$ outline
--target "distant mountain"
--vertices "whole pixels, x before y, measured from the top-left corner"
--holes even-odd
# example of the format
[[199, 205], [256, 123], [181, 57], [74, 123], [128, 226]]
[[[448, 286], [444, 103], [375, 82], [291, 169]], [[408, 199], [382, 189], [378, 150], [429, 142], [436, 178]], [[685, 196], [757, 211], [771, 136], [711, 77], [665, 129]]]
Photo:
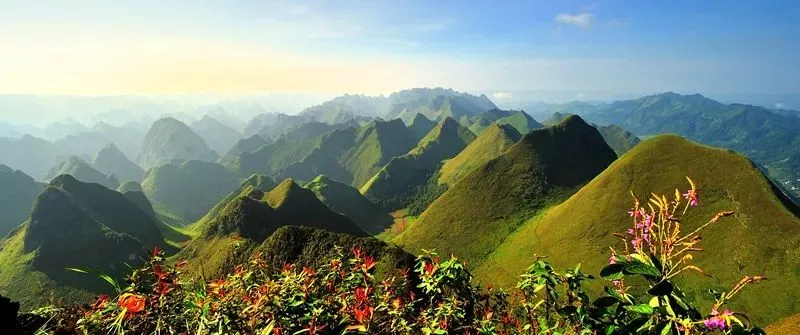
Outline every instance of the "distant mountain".
[[775, 186], [744, 156], [727, 150], [707, 147], [673, 135], [662, 135], [644, 141], [623, 156], [569, 199], [538, 217], [526, 216], [527, 222], [505, 239], [475, 271], [476, 277], [484, 282], [491, 282], [502, 287], [510, 287], [517, 281], [519, 272], [523, 270], [539, 255], [547, 256], [556, 269], [582, 262], [582, 269], [595, 274], [608, 262], [609, 246], [617, 246], [620, 240], [611, 233], [624, 233], [631, 221], [626, 211], [631, 205], [632, 198], [626, 195], [631, 191], [643, 201], [650, 197], [650, 192], [671, 195], [675, 189], [686, 190], [685, 176], [690, 176], [699, 186], [700, 206], [689, 211], [690, 216], [681, 222], [684, 232], [694, 230], [720, 211], [733, 209], [736, 214], [708, 227], [701, 234], [703, 252], [692, 261], [711, 276], [681, 276], [680, 287], [692, 299], [709, 307], [713, 298], [706, 290], [727, 290], [744, 275], [765, 275], [770, 279], [747, 288], [733, 301], [736, 310], [745, 313], [758, 324], [768, 324], [780, 318], [797, 313], [796, 301], [800, 298], [800, 290], [793, 289], [800, 284], [800, 274], [793, 270], [800, 259], [800, 228], [799, 209], [780, 193]]
[[253, 175], [241, 183], [239, 187], [235, 189], [219, 201], [199, 220], [193, 225], [198, 226], [204, 226], [206, 222], [215, 219], [224, 209], [226, 205], [247, 190], [251, 188], [263, 192], [268, 192], [275, 188], [278, 184], [272, 179], [266, 176], [260, 175]]
[[210, 162], [216, 161], [219, 157], [214, 151], [210, 149], [202, 138], [195, 133], [185, 124], [173, 118], [163, 118], [156, 121], [149, 130], [146, 136], [137, 159], [138, 163], [145, 169], [149, 169], [164, 164], [176, 161], [195, 160], [200, 160]]
[[420, 217], [393, 241], [411, 252], [434, 248], [441, 254], [456, 254], [473, 267], [479, 265], [511, 234], [527, 220], [568, 198], [582, 186], [601, 172], [616, 159], [616, 155], [594, 128], [576, 116], [571, 116], [555, 126], [532, 131], [500, 155], [470, 172], [429, 206]]
[[520, 134], [526, 134], [532, 130], [545, 127], [523, 111], [508, 111], [497, 109], [493, 109], [475, 116], [471, 120], [471, 126], [468, 128], [476, 134], [480, 134], [485, 128], [494, 123], [503, 125], [507, 124], [515, 128]]
[[456, 155], [475, 139], [475, 135], [468, 129], [452, 118], [446, 117], [419, 142], [416, 147], [412, 149], [406, 154], [392, 159], [359, 189], [368, 199], [389, 209], [397, 209], [407, 205], [416, 187], [424, 184], [440, 166], [443, 161]]
[[307, 122], [305, 117], [298, 115], [289, 115], [282, 113], [262, 113], [250, 120], [245, 128], [244, 136], [258, 135], [267, 140], [274, 140], [292, 130]]
[[93, 155], [112, 142], [103, 134], [98, 132], [85, 131], [68, 135], [55, 141], [55, 145], [65, 152], [77, 155]]
[[434, 120], [442, 120], [448, 117], [460, 120], [497, 108], [495, 104], [484, 95], [478, 96], [454, 91], [450, 89], [436, 88], [415, 88], [392, 93], [388, 98], [390, 102], [387, 113], [382, 116], [389, 119], [400, 118], [405, 121], [413, 119], [417, 113], [423, 114], [428, 118]]
[[409, 130], [401, 120], [397, 119], [390, 121], [374, 121], [357, 128], [353, 127], [334, 131], [326, 134], [316, 140], [317, 144], [307, 155], [297, 162], [282, 169], [278, 175], [281, 179], [288, 177], [300, 180], [310, 180], [321, 174], [353, 186], [361, 186], [392, 158], [407, 153], [409, 149], [413, 147], [415, 140]]
[[213, 150], [220, 155], [227, 153], [242, 136], [240, 133], [231, 127], [205, 114], [201, 119], [191, 124], [191, 129], [204, 140], [207, 145]]
[[305, 123], [281, 136], [281, 138], [292, 141], [299, 141], [311, 139], [337, 129], [344, 129], [352, 127], [360, 127], [359, 123], [353, 119], [350, 119], [343, 122], [334, 124], [312, 121], [312, 122]]
[[122, 194], [99, 185], [81, 182], [68, 175], [61, 175], [52, 180], [34, 202], [29, 219], [0, 242], [0, 266], [3, 270], [0, 282], [5, 294], [24, 303], [42, 303], [51, 298], [68, 300], [87, 299], [96, 293], [109, 291], [110, 287], [100, 279], [83, 274], [68, 272], [65, 267], [99, 270], [115, 277], [128, 270], [124, 263], [137, 263], [140, 258], [146, 256], [145, 250], [156, 246], [167, 247], [153, 219]]
[[[285, 226], [302, 226], [322, 229], [332, 232], [343, 233], [360, 236], [368, 235], [348, 218], [331, 210], [321, 202], [312, 191], [301, 187], [288, 178], [267, 193], [250, 186], [245, 187], [241, 194], [229, 201], [216, 217], [204, 219], [201, 226], [196, 228], [201, 231], [200, 235], [188, 244], [181, 252], [179, 257], [189, 259], [190, 272], [201, 272], [208, 276], [220, 275], [231, 264], [230, 260], [251, 250], [262, 243], [279, 228]], [[241, 245], [238, 249], [235, 244]]]
[[152, 202], [155, 207], [175, 215], [187, 222], [192, 222], [200, 218], [222, 198], [237, 187], [238, 183], [237, 177], [218, 164], [196, 160], [192, 160], [177, 164], [165, 164], [148, 171], [145, 175], [142, 184], [143, 191]]
[[360, 116], [365, 116], [372, 117], [381, 115], [380, 113], [386, 110], [388, 106], [388, 100], [384, 97], [375, 97], [363, 95], [354, 95], [346, 94], [315, 106], [310, 107], [301, 112], [301, 115], [312, 121], [332, 124], [348, 122]]
[[627, 152], [641, 142], [641, 139], [621, 127], [612, 124], [608, 126], [596, 126], [596, 127], [607, 143], [617, 153], [618, 157]]
[[[136, 157], [139, 152], [146, 133], [147, 129], [142, 130], [138, 124], [128, 124], [121, 126], [113, 126], [104, 122], [100, 122], [91, 127], [91, 132], [102, 134], [105, 139], [113, 144], [117, 147], [128, 157], [132, 159]], [[90, 153], [94, 153], [98, 151], [93, 151]]]
[[270, 143], [258, 135], [253, 135], [243, 139], [238, 140], [229, 151], [222, 156], [217, 162], [223, 165], [227, 165], [231, 163], [235, 160], [237, 156], [243, 153], [255, 151], [261, 147]]
[[75, 156], [71, 156], [65, 161], [58, 164], [49, 171], [46, 179], [49, 180], [61, 175], [69, 175], [85, 183], [96, 183], [114, 191], [119, 185], [119, 181], [114, 175], [107, 175], [97, 170], [88, 163], [79, 157]]
[[371, 234], [376, 235], [390, 227], [393, 222], [392, 216], [384, 209], [365, 198], [356, 188], [320, 175], [306, 185], [304, 187], [314, 192], [319, 200], [333, 210], [346, 216], [367, 232]]
[[18, 169], [38, 180], [44, 180], [49, 169], [61, 161], [59, 156], [67, 156], [70, 154], [53, 143], [40, 138], [28, 135], [24, 135], [19, 138], [10, 138], [0, 137], [0, 163], [15, 169]]
[[[723, 104], [700, 95], [682, 95], [669, 92], [633, 100], [617, 101], [598, 111], [585, 115], [589, 119], [601, 125], [615, 124], [639, 135], [649, 135], [663, 133], [675, 133], [705, 144], [732, 149], [744, 154], [766, 168], [772, 177], [783, 182], [793, 182], [800, 178], [800, 118], [777, 114], [770, 110], [762, 107], [738, 104]], [[795, 195], [800, 194], [796, 189]]]
[[125, 181], [117, 188], [117, 192], [124, 193], [133, 191], [137, 192], [141, 192], [144, 190], [143, 189], [140, 183], [135, 181]]
[[483, 165], [487, 162], [499, 156], [516, 142], [521, 139], [522, 135], [519, 131], [510, 125], [502, 125], [494, 123], [485, 128], [481, 134], [456, 156], [446, 161], [440, 170], [439, 183], [452, 186], [459, 180], [473, 170]]
[[35, 198], [44, 188], [44, 184], [36, 182], [33, 178], [18, 170], [14, 170], [7, 166], [0, 164], [0, 214], [0, 239], [15, 227], [23, 222], [29, 216], [32, 203]]
[[[608, 105], [604, 103], [596, 103], [581, 101], [572, 101], [565, 103], [547, 103], [541, 102], [524, 104], [522, 108], [535, 118], [540, 119], [544, 119], [555, 113], [583, 115], [589, 114], [598, 110], [605, 108]], [[542, 122], [543, 124], [547, 125], [547, 123]]]
[[408, 124], [408, 128], [411, 130], [412, 134], [417, 141], [421, 140], [424, 136], [428, 134], [437, 124], [437, 123], [429, 119], [423, 115], [418, 112], [414, 117], [412, 121]]
[[225, 166], [230, 170], [243, 177], [255, 174], [260, 174], [270, 176], [274, 176], [284, 169], [300, 161], [316, 148], [320, 145], [320, 136], [309, 140], [299, 141], [292, 141], [281, 139], [260, 147], [256, 150], [243, 152], [238, 155]]
[[[600, 126], [592, 124], [601, 134], [608, 145], [616, 152], [618, 156], [623, 154], [631, 149], [641, 141], [636, 135], [618, 126], [613, 124], [606, 126]], [[544, 124], [550, 125], [554, 125], [562, 121], [566, 118], [573, 114], [554, 112], [549, 118], [544, 121]]]
[[106, 174], [115, 176], [119, 181], [141, 181], [144, 173], [144, 170], [131, 160], [119, 149], [112, 143], [105, 146], [96, 155], [92, 164], [98, 170]]

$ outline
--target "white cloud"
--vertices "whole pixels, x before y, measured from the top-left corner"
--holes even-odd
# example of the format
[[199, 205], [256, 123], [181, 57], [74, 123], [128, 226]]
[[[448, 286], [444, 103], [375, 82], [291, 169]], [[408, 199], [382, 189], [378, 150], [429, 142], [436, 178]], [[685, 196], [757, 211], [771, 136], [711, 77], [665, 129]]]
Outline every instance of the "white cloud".
[[509, 99], [513, 97], [513, 94], [509, 92], [495, 92], [491, 95], [496, 99]]
[[561, 23], [574, 25], [585, 28], [591, 26], [594, 16], [592, 13], [585, 12], [583, 13], [575, 14], [571, 14], [563, 13], [556, 16], [554, 20]]
[[784, 108], [785, 105], [783, 103], [777, 102], [779, 103], [775, 103], [774, 106], [776, 108], [780, 109]]

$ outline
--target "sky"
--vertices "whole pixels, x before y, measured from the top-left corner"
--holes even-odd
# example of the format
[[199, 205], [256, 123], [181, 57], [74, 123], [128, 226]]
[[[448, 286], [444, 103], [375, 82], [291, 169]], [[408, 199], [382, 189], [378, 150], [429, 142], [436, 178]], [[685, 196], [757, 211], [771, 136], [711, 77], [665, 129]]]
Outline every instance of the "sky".
[[248, 94], [273, 91], [382, 94], [410, 87], [447, 87], [470, 92], [488, 92], [495, 100], [512, 99], [522, 91], [567, 92], [576, 98], [651, 93], [667, 91], [710, 94], [800, 94], [800, 42], [800, 7], [793, 1], [738, 1], [734, 0], [672, 1], [534, 1], [234, 1], [79, 1], [0, 0], [0, 94], [116, 95], [121, 94]]

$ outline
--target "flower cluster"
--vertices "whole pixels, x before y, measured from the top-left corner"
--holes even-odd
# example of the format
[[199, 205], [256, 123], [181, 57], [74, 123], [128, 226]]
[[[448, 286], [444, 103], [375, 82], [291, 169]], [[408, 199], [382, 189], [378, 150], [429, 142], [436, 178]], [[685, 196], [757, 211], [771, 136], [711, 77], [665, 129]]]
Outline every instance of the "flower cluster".
[[[194, 280], [181, 273], [186, 261], [169, 264], [162, 250], [155, 249], [148, 263], [130, 274], [125, 289], [114, 283], [118, 293], [114, 298], [103, 294], [92, 303], [76, 308], [65, 308], [62, 314], [52, 319], [49, 330], [53, 331], [56, 324], [74, 324], [72, 334], [243, 334], [276, 335], [305, 334], [454, 334], [477, 335], [591, 334], [762, 334], [761, 329], [748, 324], [742, 314], [729, 311], [728, 304], [745, 286], [767, 279], [760, 276], [745, 276], [729, 292], [714, 293], [716, 300], [709, 315], [700, 314], [672, 279], [686, 270], [703, 271], [691, 263], [693, 251], [700, 250], [698, 231], [734, 213], [721, 212], [689, 234], [681, 233], [682, 216], [698, 203], [696, 185], [689, 179], [691, 188], [683, 194], [676, 190], [674, 200], [654, 194], [645, 207], [634, 196], [634, 207], [628, 212], [634, 223], [625, 234], [617, 234], [625, 243], [619, 251], [612, 248], [608, 264], [599, 275], [611, 283], [600, 296], [592, 300], [583, 283], [596, 278], [583, 272], [579, 266], [559, 272], [541, 256], [522, 275], [512, 294], [490, 288], [481, 288], [473, 284], [471, 275], [463, 263], [453, 256], [441, 258], [431, 250], [418, 257], [415, 265], [384, 276], [374, 274], [379, 261], [356, 246], [348, 251], [337, 247], [336, 255], [317, 268], [297, 264], [268, 264], [265, 257], [255, 252], [247, 262], [234, 266], [225, 277], [206, 280]], [[647, 283], [645, 288], [627, 283]]]

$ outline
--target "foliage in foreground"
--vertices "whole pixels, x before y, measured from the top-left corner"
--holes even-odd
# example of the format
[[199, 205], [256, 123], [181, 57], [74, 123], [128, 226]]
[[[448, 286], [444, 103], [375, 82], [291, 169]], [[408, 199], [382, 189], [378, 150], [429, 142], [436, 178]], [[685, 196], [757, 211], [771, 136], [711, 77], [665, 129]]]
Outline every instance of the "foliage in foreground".
[[700, 230], [732, 214], [728, 211], [720, 212], [699, 228], [687, 234], [681, 231], [681, 219], [687, 211], [699, 204], [698, 192], [691, 180], [692, 187], [683, 194], [676, 190], [673, 200], [656, 194], [644, 205], [635, 199], [630, 212], [632, 227], [619, 236], [625, 243], [623, 247], [611, 250], [610, 263], [599, 272], [608, 283], [600, 297], [592, 299], [583, 284], [593, 278], [578, 267], [558, 272], [543, 258], [538, 259], [522, 276], [513, 294], [474, 286], [464, 264], [454, 257], [441, 259], [432, 251], [419, 257], [414, 268], [401, 271], [395, 276], [380, 280], [373, 275], [374, 259], [357, 248], [346, 254], [341, 248], [335, 257], [319, 268], [299, 268], [288, 263], [280, 273], [270, 275], [268, 264], [257, 254], [248, 263], [238, 265], [227, 277], [208, 281], [186, 281], [179, 274], [185, 262], [167, 265], [161, 250], [154, 250], [149, 264], [131, 273], [127, 285], [116, 297], [102, 296], [90, 305], [40, 311], [50, 317], [45, 331], [79, 334], [351, 334], [688, 334], [764, 334], [761, 329], [750, 324], [745, 315], [729, 311], [728, 304], [746, 285], [766, 279], [759, 276], [746, 276], [727, 292], [712, 292], [717, 300], [710, 312], [702, 313], [687, 300], [673, 280], [678, 276], [703, 271], [692, 264], [692, 253], [699, 250]]

